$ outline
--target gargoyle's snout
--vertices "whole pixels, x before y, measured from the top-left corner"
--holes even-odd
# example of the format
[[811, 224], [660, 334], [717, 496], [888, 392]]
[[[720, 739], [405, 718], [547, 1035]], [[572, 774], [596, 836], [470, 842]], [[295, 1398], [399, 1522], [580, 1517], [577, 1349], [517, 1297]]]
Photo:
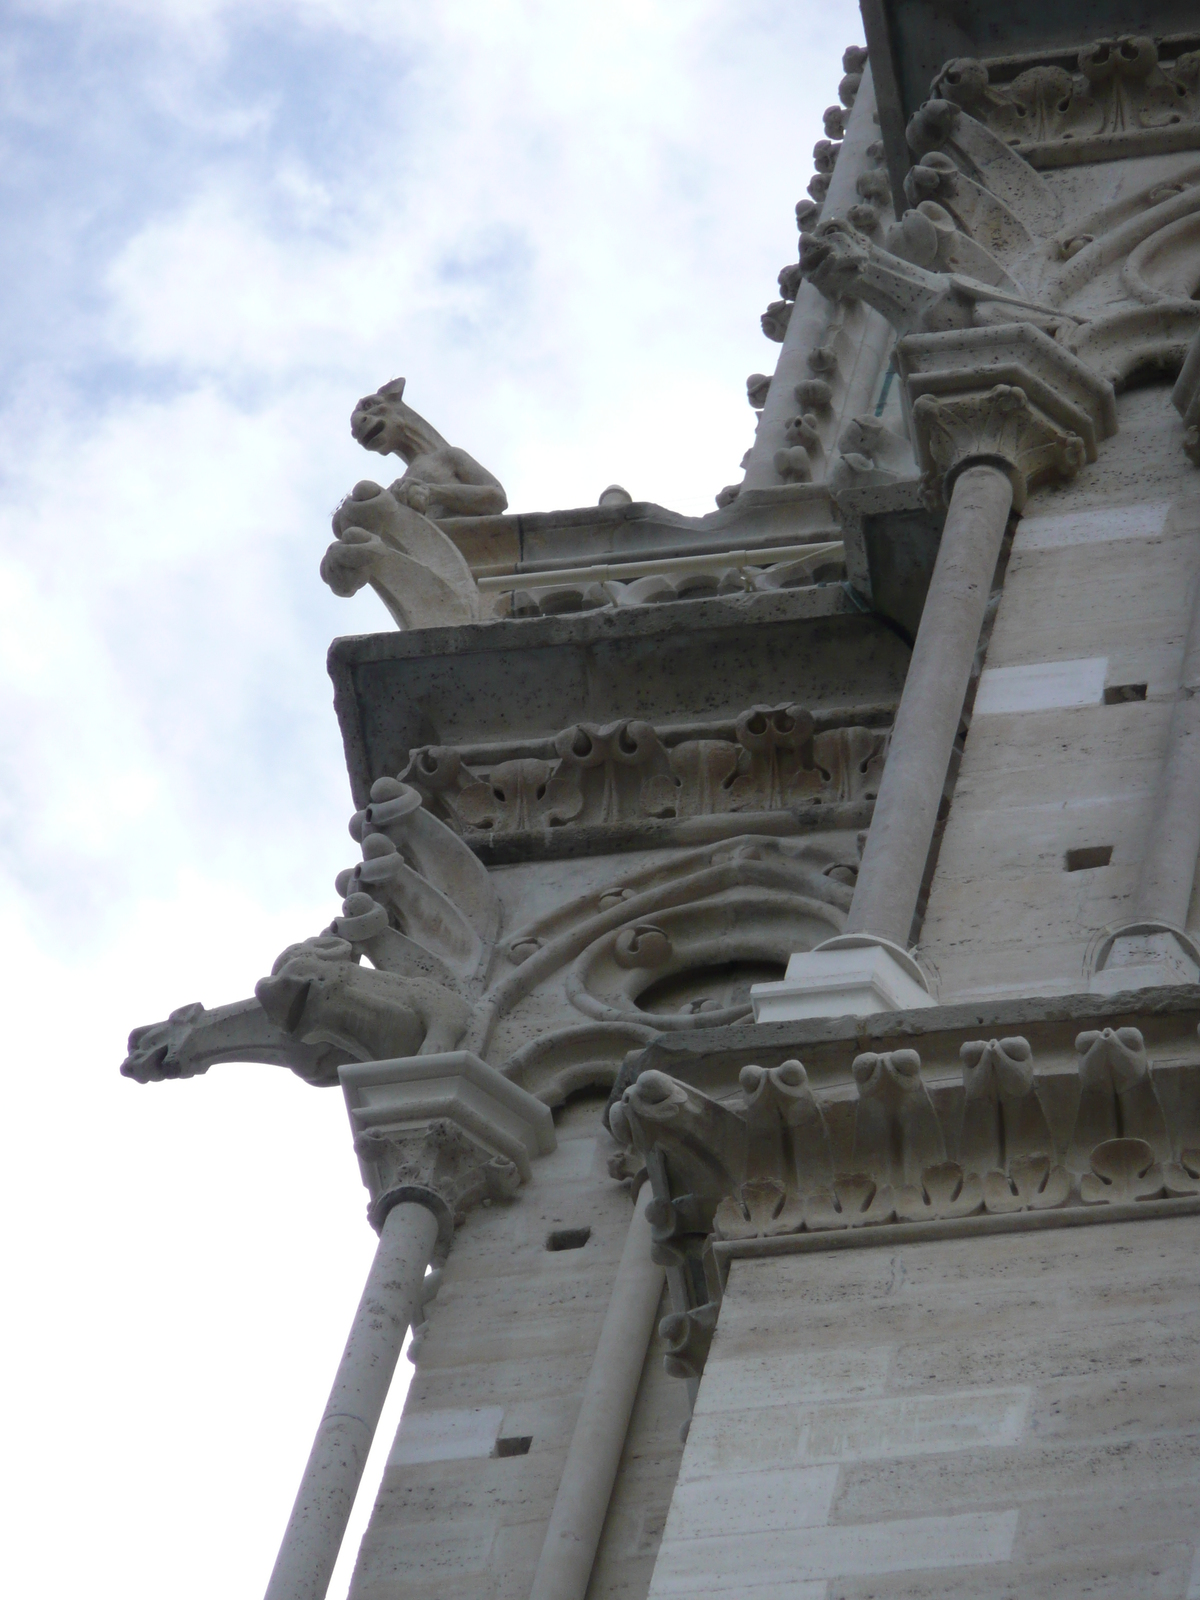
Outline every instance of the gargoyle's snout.
[[274, 1023], [287, 1033], [294, 1033], [300, 1025], [313, 980], [283, 973], [259, 980], [255, 987], [255, 994], [263, 1010]]
[[818, 269], [829, 257], [832, 252], [832, 247], [828, 242], [810, 235], [804, 235], [801, 240], [800, 253], [800, 264], [802, 276], [807, 277]]
[[132, 1049], [120, 1067], [121, 1074], [141, 1083], [161, 1081], [167, 1078], [179, 1076], [178, 1065], [173, 1072], [168, 1065], [169, 1045], [163, 1044], [153, 1049]]

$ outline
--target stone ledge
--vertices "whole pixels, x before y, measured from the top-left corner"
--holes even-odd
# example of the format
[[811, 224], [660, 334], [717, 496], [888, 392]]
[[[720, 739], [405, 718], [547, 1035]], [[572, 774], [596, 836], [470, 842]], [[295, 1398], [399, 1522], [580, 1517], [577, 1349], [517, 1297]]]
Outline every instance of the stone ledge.
[[741, 1066], [752, 1064], [768, 1068], [794, 1057], [800, 1057], [815, 1085], [847, 1080], [849, 1059], [855, 1052], [915, 1048], [921, 1052], [925, 1077], [930, 1082], [959, 1073], [959, 1045], [982, 1036], [1025, 1035], [1042, 1058], [1073, 1058], [1075, 1033], [1084, 1028], [1136, 1026], [1145, 1034], [1148, 1048], [1157, 1061], [1200, 1061], [1200, 985], [1181, 985], [1128, 992], [1110, 996], [1083, 992], [1066, 996], [1001, 999], [855, 1017], [813, 1018], [800, 1021], [738, 1025], [660, 1036], [625, 1064], [612, 1093], [615, 1099], [645, 1070], [659, 1070], [697, 1087], [720, 1093], [720, 1085], [736, 1086]]
[[744, 490], [729, 507], [695, 518], [647, 502], [562, 509], [554, 511], [439, 519], [438, 526], [452, 539], [477, 575], [489, 572], [535, 571], [574, 562], [589, 564], [605, 557], [618, 560], [705, 553], [736, 545], [768, 545], [779, 542], [836, 537], [836, 519], [826, 484], [801, 484], [763, 490]]
[[856, 604], [840, 585], [785, 592], [753, 593], [640, 607], [340, 638], [330, 648], [328, 662], [354, 799], [365, 806], [372, 781], [404, 771], [414, 748], [548, 737], [577, 721], [603, 723], [633, 717], [664, 725], [685, 717], [730, 718], [756, 702], [799, 703], [827, 712], [895, 700], [902, 687], [909, 651], [891, 628]]
[[1176, 1198], [1038, 1212], [1019, 1212], [1008, 1215], [983, 1215], [908, 1223], [900, 1222], [862, 1228], [775, 1236], [743, 1240], [713, 1240], [710, 1247], [724, 1286], [732, 1262], [855, 1248], [888, 1247], [901, 1244], [1049, 1230], [1084, 1226], [1200, 1215], [1200, 1196]]

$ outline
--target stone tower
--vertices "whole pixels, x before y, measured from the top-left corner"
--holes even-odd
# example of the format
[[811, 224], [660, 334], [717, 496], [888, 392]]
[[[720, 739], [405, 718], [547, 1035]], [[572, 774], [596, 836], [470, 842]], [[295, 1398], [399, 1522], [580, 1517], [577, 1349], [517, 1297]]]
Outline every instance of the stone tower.
[[778, 363], [747, 382], [758, 425], [743, 477], [697, 519], [607, 489], [596, 507], [511, 515], [499, 481], [412, 410], [397, 379], [357, 405], [351, 427], [363, 447], [408, 465], [391, 487], [360, 482], [338, 510], [321, 575], [340, 595], [373, 585], [398, 630], [335, 641], [329, 654], [362, 858], [338, 877], [341, 908], [323, 932], [285, 950], [250, 999], [134, 1031], [124, 1072], [140, 1081], [190, 1076], [221, 1059], [274, 1061], [343, 1098], [380, 1245], [267, 1591], [270, 1600], [322, 1600], [405, 1332], [414, 1326], [415, 1377], [353, 1578], [352, 1600], [886, 1600], [1200, 1597], [1200, 506], [1200, 21], [1193, 0], [862, 1], [868, 49], [851, 48], [798, 215], [801, 248], [762, 319]]

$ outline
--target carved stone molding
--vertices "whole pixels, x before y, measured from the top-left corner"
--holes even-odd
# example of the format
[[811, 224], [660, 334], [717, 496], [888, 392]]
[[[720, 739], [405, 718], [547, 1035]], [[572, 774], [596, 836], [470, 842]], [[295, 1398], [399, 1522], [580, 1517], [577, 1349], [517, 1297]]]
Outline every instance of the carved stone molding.
[[[849, 1064], [853, 1098], [840, 1086], [816, 1094], [800, 1061], [741, 1068], [739, 1097], [718, 1100], [658, 1070], [643, 1071], [609, 1107], [610, 1130], [632, 1160], [645, 1166], [654, 1189], [655, 1257], [674, 1270], [707, 1260], [710, 1241], [742, 1241], [890, 1226], [1172, 1200], [1193, 1202], [1200, 1193], [1200, 1074], [1176, 1065], [1151, 1068], [1142, 1033], [1135, 1027], [1104, 1027], [1077, 1035], [1074, 1072], [1038, 1074], [1030, 1043], [1021, 1035], [962, 1044], [959, 1082], [931, 1093], [916, 1049], [861, 1053]], [[675, 1327], [688, 1375], [695, 1375], [696, 1333]], [[714, 1296], [712, 1266], [699, 1276], [709, 1286], [697, 1312]]]
[[917, 455], [931, 494], [947, 493], [955, 474], [970, 460], [1002, 464], [1013, 480], [1015, 506], [1020, 510], [1029, 488], [1045, 480], [1072, 478], [1086, 460], [1095, 460], [1098, 442], [1117, 430], [1115, 399], [1111, 385], [1032, 323], [1015, 324], [911, 336], [897, 342], [896, 361], [911, 411]]
[[1079, 52], [1073, 63], [1069, 57], [1025, 66], [1011, 77], [1001, 63], [964, 58], [947, 62], [931, 86], [931, 97], [952, 102], [1036, 164], [1047, 165], [1086, 160], [1113, 153], [1112, 147], [1178, 149], [1200, 144], [1200, 50], [1186, 50], [1163, 59], [1153, 38], [1125, 36], [1096, 42]]
[[979, 393], [949, 398], [921, 395], [912, 408], [918, 454], [926, 473], [931, 500], [947, 494], [959, 470], [970, 463], [983, 461], [1002, 465], [1013, 480], [1015, 509], [1023, 507], [1029, 487], [1045, 481], [1067, 482], [1074, 477], [1087, 458], [1082, 438], [1061, 428], [1030, 402], [1023, 388], [999, 385]]
[[426, 808], [464, 836], [620, 824], [643, 819], [677, 819], [782, 809], [813, 801], [851, 801], [872, 797], [877, 788], [887, 749], [887, 730], [850, 724], [817, 731], [811, 712], [792, 706], [755, 706], [738, 716], [731, 730], [669, 743], [670, 731], [637, 720], [575, 725], [554, 736], [554, 758], [516, 757], [482, 769], [449, 746], [414, 749], [402, 780], [421, 794]]
[[370, 1195], [369, 1217], [377, 1228], [393, 1204], [412, 1200], [428, 1206], [439, 1219], [439, 1248], [448, 1248], [453, 1229], [473, 1206], [512, 1198], [531, 1174], [531, 1158], [555, 1149], [553, 1118], [546, 1106], [467, 1051], [361, 1063], [343, 1069], [341, 1079], [363, 1179]]
[[[677, 563], [654, 563], [662, 569], [637, 577], [641, 563], [628, 563], [630, 576], [622, 576], [622, 565], [613, 563], [606, 578], [575, 577], [568, 568], [538, 583], [536, 574], [504, 580], [513, 586], [503, 591], [490, 590], [484, 599], [494, 603], [496, 614], [516, 619], [663, 604], [677, 601], [702, 600], [738, 594], [785, 591], [838, 581], [845, 575], [842, 554], [834, 540], [806, 550], [799, 549], [779, 558], [768, 548], [756, 560], [753, 552], [725, 552], [700, 560], [685, 557]], [[807, 483], [813, 477], [810, 458], [805, 470], [789, 474], [790, 483]]]

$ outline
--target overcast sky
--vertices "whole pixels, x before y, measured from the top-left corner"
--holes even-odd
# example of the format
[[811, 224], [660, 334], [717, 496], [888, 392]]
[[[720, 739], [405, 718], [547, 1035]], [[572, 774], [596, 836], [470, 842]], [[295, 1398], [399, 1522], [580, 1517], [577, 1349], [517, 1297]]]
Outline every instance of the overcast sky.
[[[709, 510], [753, 435], [743, 381], [777, 354], [757, 328], [780, 268], [795, 257], [794, 202], [805, 193], [823, 108], [836, 99], [842, 48], [862, 38], [853, 0], [97, 0], [0, 0], [0, 260], [0, 671], [4, 672], [0, 866], [6, 1014], [5, 1301], [5, 1589], [17, 1596], [256, 1600], [261, 1594], [374, 1244], [340, 1098], [266, 1066], [226, 1066], [190, 1083], [140, 1087], [117, 1076], [127, 1030], [197, 998], [212, 1006], [247, 995], [284, 945], [318, 931], [338, 909], [331, 881], [357, 854], [344, 828], [351, 806], [323, 658], [331, 637], [392, 626], [371, 592], [337, 601], [317, 576], [332, 509], [358, 478], [395, 475], [348, 436], [354, 399], [403, 373], [410, 403], [502, 479], [514, 511], [588, 505], [609, 482], [689, 514]], [[346, 1562], [330, 1593], [345, 1600]]]

